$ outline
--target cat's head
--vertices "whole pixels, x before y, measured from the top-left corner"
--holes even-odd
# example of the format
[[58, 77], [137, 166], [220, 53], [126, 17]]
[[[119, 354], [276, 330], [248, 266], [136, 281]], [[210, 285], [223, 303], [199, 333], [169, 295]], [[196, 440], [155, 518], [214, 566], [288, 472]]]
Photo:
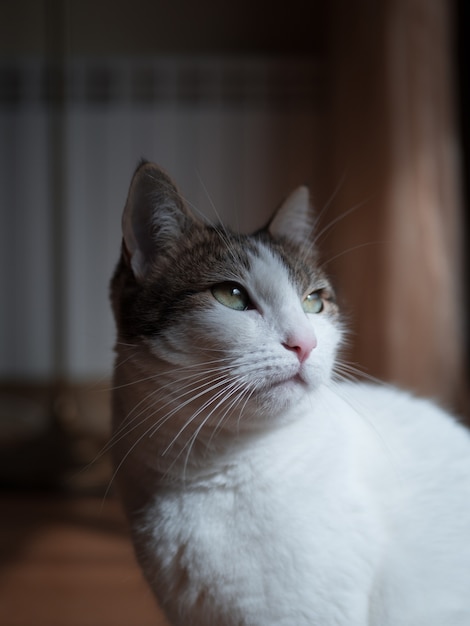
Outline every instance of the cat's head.
[[209, 225], [190, 211], [171, 180], [155, 165], [143, 161], [133, 177], [123, 217], [123, 243], [121, 259], [112, 282], [112, 300], [118, 328], [118, 351], [121, 357], [140, 362], [139, 376], [166, 390], [168, 406], [173, 398], [194, 411], [194, 397], [199, 398], [201, 419], [237, 414], [238, 424], [253, 421], [253, 414], [277, 415], [309, 391], [329, 381], [341, 336], [341, 329], [330, 283], [319, 266], [313, 242], [313, 216], [306, 187], [299, 188], [282, 204], [266, 227], [250, 236], [234, 234], [222, 226]]

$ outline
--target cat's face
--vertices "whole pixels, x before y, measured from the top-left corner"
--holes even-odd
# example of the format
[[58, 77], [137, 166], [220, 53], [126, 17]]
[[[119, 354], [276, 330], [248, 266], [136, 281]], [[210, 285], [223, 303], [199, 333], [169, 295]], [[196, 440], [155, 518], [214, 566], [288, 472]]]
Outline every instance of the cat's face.
[[190, 215], [169, 179], [153, 165], [145, 164], [138, 171], [132, 185], [123, 219], [124, 240], [123, 257], [113, 280], [112, 295], [121, 343], [139, 346], [133, 358], [141, 358], [141, 374], [152, 377], [153, 384], [165, 389], [168, 407], [172, 399], [194, 413], [196, 405], [201, 420], [220, 422], [221, 413], [227, 422], [235, 414], [237, 429], [243, 422], [252, 426], [257, 417], [272, 417], [330, 378], [341, 332], [330, 284], [318, 266], [311, 238], [311, 219], [306, 190], [300, 190], [281, 207], [267, 228], [252, 236], [234, 235], [222, 228], [209, 227]]

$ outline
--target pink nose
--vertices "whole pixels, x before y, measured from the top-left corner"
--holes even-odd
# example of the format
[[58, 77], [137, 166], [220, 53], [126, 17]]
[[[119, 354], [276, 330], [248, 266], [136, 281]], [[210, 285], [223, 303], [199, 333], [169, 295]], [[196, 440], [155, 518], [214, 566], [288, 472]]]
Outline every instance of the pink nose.
[[301, 364], [308, 358], [312, 351], [317, 346], [317, 341], [315, 336], [312, 331], [311, 333], [300, 334], [294, 334], [288, 337], [286, 343], [285, 341], [282, 345], [288, 350], [294, 351], [297, 355], [298, 358]]

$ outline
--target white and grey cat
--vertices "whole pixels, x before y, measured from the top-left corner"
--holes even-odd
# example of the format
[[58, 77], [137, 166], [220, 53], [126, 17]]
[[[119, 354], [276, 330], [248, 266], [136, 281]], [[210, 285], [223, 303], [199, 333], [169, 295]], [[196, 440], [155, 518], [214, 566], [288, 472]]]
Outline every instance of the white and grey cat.
[[157, 166], [143, 161], [134, 175], [124, 212], [122, 255], [112, 282], [112, 299], [118, 330], [113, 407], [113, 447], [117, 481], [131, 525], [137, 558], [171, 624], [179, 626], [470, 626], [470, 439], [466, 430], [436, 406], [389, 387], [339, 381], [334, 375], [335, 356], [343, 334], [331, 286], [318, 264], [312, 233], [313, 220], [306, 188], [299, 188], [283, 203], [266, 228], [250, 236], [234, 234], [224, 228], [208, 225], [190, 212], [170, 179]]

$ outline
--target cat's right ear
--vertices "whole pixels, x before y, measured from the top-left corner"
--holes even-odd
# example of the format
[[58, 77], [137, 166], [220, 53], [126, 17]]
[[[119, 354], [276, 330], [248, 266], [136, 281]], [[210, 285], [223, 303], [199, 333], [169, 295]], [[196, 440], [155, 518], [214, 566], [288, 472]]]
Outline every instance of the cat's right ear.
[[277, 210], [268, 225], [268, 231], [271, 236], [275, 238], [282, 237], [302, 245], [310, 241], [314, 225], [314, 216], [310, 201], [310, 194], [307, 186], [300, 186], [288, 196]]
[[159, 255], [164, 255], [169, 246], [173, 247], [178, 238], [194, 221], [176, 187], [168, 175], [155, 164], [143, 161], [138, 167], [134, 175], [130, 186], [126, 204], [122, 218], [123, 252], [137, 280], [144, 280], [150, 266], [154, 265]]

